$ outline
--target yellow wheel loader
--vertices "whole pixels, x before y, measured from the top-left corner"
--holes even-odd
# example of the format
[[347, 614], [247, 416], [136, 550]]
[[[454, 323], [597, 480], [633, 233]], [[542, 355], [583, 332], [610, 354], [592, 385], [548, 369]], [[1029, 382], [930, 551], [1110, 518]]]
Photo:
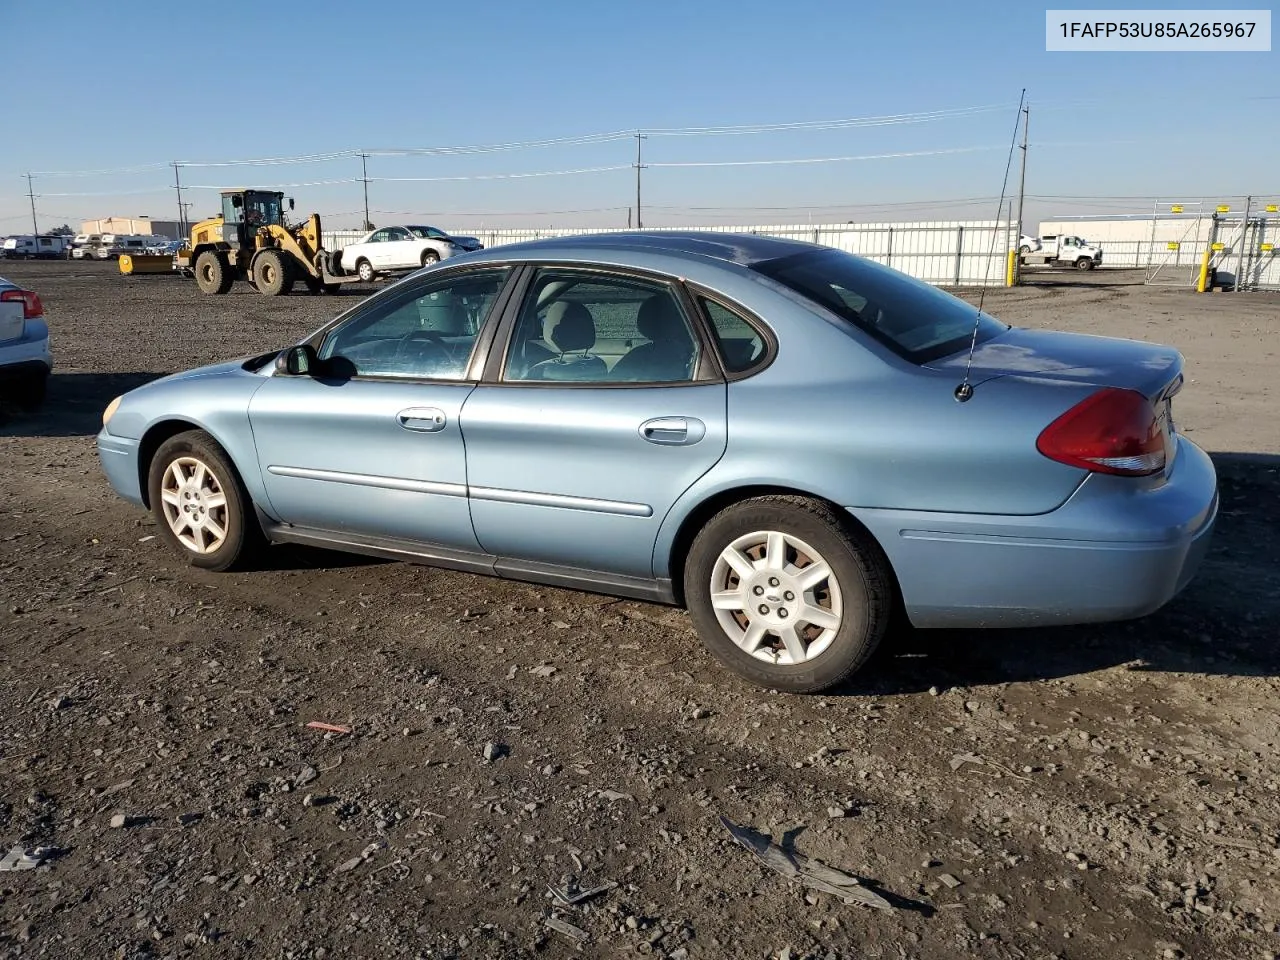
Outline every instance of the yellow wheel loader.
[[[312, 214], [306, 221], [290, 226], [285, 217], [283, 192], [255, 189], [222, 190], [222, 215], [194, 224], [188, 244], [174, 256], [173, 269], [194, 278], [201, 292], [212, 295], [228, 293], [236, 279], [249, 281], [264, 296], [288, 295], [297, 281], [303, 282], [311, 292], [333, 292], [341, 284], [360, 280], [358, 275], [334, 271], [336, 257], [323, 248], [320, 215]], [[287, 204], [291, 211], [295, 203], [290, 197]]]

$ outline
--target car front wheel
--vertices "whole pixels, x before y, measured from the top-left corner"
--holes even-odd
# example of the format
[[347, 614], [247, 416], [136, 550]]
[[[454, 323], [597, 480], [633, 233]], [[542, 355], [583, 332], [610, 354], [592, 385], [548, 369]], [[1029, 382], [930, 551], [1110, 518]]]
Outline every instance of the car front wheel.
[[373, 281], [375, 275], [372, 266], [367, 260], [361, 259], [357, 264], [357, 274], [362, 282], [369, 282]]
[[421, 266], [426, 267], [439, 262], [440, 258], [439, 254], [433, 250], [426, 250], [422, 253], [421, 260]]
[[149, 477], [149, 497], [153, 514], [164, 538], [194, 566], [215, 571], [229, 570], [246, 560], [263, 539], [260, 529], [250, 513], [250, 500], [230, 460], [213, 438], [203, 431], [193, 430], [176, 435], [163, 443], [152, 460]]
[[818, 692], [841, 683], [867, 662], [887, 629], [892, 601], [888, 570], [877, 545], [850, 527], [836, 511], [824, 503], [799, 497], [772, 496], [752, 499], [730, 506], [711, 519], [693, 542], [684, 570], [685, 600], [698, 631], [709, 650], [731, 669], [760, 686], [796, 693]]

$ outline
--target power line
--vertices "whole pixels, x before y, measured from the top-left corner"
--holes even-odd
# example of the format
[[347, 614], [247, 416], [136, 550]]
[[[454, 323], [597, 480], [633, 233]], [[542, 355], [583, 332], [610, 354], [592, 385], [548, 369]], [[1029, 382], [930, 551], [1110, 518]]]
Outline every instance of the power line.
[[659, 168], [723, 167], [785, 165], [890, 159], [955, 154], [1003, 149], [1002, 144], [993, 146], [979, 146], [863, 155], [810, 158], [726, 161], [691, 161], [650, 163], [648, 166]]

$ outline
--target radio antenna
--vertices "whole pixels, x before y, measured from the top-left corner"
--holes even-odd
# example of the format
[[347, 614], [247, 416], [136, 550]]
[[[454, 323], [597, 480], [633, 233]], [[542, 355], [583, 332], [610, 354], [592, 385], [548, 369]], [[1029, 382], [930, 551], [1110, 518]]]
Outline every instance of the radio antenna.
[[1026, 89], [1024, 87], [1021, 93], [1003, 179], [989, 254], [981, 293], [979, 299], [962, 383], [955, 388], [954, 395], [957, 402], [964, 403], [972, 397], [974, 389], [970, 381], [970, 374], [986, 291], [989, 285], [991, 264], [994, 258], [994, 251], [1001, 232], [999, 227], [1001, 214], [1004, 204], [1013, 154], [1017, 143], [1017, 136], [1022, 120]]

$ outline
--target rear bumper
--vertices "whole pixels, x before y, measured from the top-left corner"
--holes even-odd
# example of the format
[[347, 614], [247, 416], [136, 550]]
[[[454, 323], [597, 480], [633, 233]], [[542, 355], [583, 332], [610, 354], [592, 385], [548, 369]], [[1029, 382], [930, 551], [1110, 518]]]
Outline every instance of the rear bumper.
[[138, 464], [140, 444], [138, 440], [114, 436], [104, 429], [97, 436], [97, 448], [101, 466], [111, 486], [121, 497], [139, 506], [145, 506]]
[[[53, 361], [49, 337], [43, 324], [38, 324], [41, 333], [29, 339], [20, 339], [0, 342], [0, 381], [38, 376], [46, 376], [52, 371]], [[28, 321], [28, 328], [38, 325]]]
[[1144, 491], [1125, 479], [1090, 474], [1068, 501], [1048, 515], [1003, 517], [852, 509], [852, 513], [878, 538], [896, 572], [909, 618], [917, 627], [1017, 627], [1115, 621], [1145, 616], [1164, 606], [1192, 580], [1208, 548], [1218, 509], [1217, 477], [1211, 459], [1197, 446], [1180, 436], [1173, 468], [1164, 483]]

